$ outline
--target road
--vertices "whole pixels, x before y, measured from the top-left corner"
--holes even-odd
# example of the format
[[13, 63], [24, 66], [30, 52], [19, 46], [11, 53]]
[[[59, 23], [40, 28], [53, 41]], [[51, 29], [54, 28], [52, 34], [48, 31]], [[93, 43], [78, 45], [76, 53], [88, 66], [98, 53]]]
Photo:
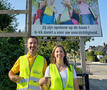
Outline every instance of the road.
[[94, 63], [90, 63], [92, 64], [89, 64], [90, 69], [90, 73], [94, 74], [93, 75], [89, 75], [89, 76], [90, 90], [107, 90], [107, 64]]
[[[90, 90], [107, 90], [107, 64], [103, 64], [99, 62], [89, 62], [89, 67], [88, 65], [90, 73], [89, 78]], [[77, 61], [77, 66], [80, 67], [81, 67], [81, 65], [80, 60], [78, 63]]]

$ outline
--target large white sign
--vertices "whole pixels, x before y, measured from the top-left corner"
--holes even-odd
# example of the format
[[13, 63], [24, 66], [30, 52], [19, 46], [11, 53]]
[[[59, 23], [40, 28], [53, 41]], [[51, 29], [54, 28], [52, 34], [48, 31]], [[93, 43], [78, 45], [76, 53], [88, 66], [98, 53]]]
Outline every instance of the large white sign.
[[102, 34], [100, 20], [98, 6], [98, 1], [96, 0], [62, 0], [32, 0], [32, 26], [31, 35], [34, 36], [98, 36], [102, 36]]

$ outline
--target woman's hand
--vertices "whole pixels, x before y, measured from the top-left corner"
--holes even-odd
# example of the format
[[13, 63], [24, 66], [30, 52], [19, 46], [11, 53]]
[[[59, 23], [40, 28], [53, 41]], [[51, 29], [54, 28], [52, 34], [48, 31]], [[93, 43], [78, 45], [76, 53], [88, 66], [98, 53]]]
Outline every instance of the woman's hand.
[[43, 84], [47, 85], [50, 84], [50, 77], [43, 77], [45, 78], [41, 78], [39, 81], [39, 85], [42, 86]]
[[50, 77], [43, 77], [45, 78], [41, 78], [39, 81], [39, 83], [41, 90], [48, 90], [50, 83]]

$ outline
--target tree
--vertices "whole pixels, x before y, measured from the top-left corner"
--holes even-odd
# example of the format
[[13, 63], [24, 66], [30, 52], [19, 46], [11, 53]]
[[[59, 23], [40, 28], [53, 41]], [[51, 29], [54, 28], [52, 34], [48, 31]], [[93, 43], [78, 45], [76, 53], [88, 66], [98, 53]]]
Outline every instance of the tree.
[[104, 52], [102, 51], [95, 51], [95, 55], [104, 55]]
[[[23, 55], [24, 51], [24, 44], [23, 40], [24, 42], [23, 38], [19, 37], [21, 38], [12, 38], [14, 37], [8, 38], [2, 38], [4, 37], [0, 38], [0, 68], [1, 66], [0, 71], [0, 90], [16, 90], [16, 84], [9, 80], [8, 75], [9, 70], [11, 69], [14, 63], [20, 55]], [[15, 32], [16, 30], [17, 22], [15, 23], [12, 22], [15, 20], [16, 20], [15, 15], [3, 14], [2, 16], [0, 13], [0, 32]], [[9, 10], [11, 9], [10, 4], [7, 0], [1, 0], [0, 3], [0, 10]]]
[[98, 61], [98, 59], [94, 52], [95, 51], [90, 51], [92, 52], [87, 52], [85, 53], [86, 57], [87, 60], [92, 61]]
[[[14, 32], [16, 29], [17, 24], [16, 20], [15, 15], [10, 14], [12, 15], [8, 14], [0, 14], [0, 31], [10, 32]], [[7, 1], [3, 0], [1, 1], [0, 2], [0, 10], [11, 10], [11, 9], [10, 5], [11, 6], [10, 2], [9, 4], [7, 0], [5, 0]], [[15, 21], [15, 23], [12, 22]]]
[[[66, 38], [67, 39], [72, 37], [66, 37], [65, 40], [65, 41], [59, 40], [61, 41], [53, 41], [58, 38], [55, 37], [51, 38], [53, 37], [48, 37], [50, 40], [51, 41], [41, 41], [40, 45], [39, 43], [40, 47], [39, 45], [39, 51], [38, 51], [41, 55], [45, 56], [46, 59], [49, 65], [50, 59], [50, 55], [51, 57], [52, 50], [55, 45], [60, 44], [63, 46], [64, 46], [65, 49], [67, 53], [72, 53], [72, 54], [74, 53], [70, 50], [74, 50], [76, 53], [75, 57], [77, 54], [78, 51], [79, 53], [79, 42], [77, 41], [66, 41]], [[38, 38], [41, 39], [42, 39], [42, 37]], [[74, 39], [78, 39], [76, 38], [78, 37], [74, 38]], [[76, 60], [75, 58], [74, 60]], [[61, 39], [62, 39], [62, 38], [61, 37]], [[53, 40], [51, 40], [51, 39], [52, 39]]]
[[15, 83], [11, 82], [8, 77], [8, 73], [9, 71], [12, 67], [14, 63], [18, 58], [21, 54], [22, 56], [24, 52], [24, 47], [22, 38], [1, 38], [0, 41], [0, 67], [1, 65], [0, 72], [0, 78], [1, 76], [0, 80], [1, 84], [0, 82], [0, 89], [3, 90], [15, 90], [16, 86]]
[[38, 50], [39, 54], [45, 57], [47, 61], [48, 65], [49, 65], [50, 61], [50, 57], [52, 52], [53, 47], [57, 44], [57, 41], [41, 41], [39, 44], [39, 49]]

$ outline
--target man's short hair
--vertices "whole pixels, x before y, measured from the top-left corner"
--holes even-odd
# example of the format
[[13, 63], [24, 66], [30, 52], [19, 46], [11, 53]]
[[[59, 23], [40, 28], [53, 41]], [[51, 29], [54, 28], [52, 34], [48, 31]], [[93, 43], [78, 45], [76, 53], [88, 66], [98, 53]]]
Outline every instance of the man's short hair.
[[37, 41], [38, 44], [38, 38], [35, 36], [29, 36], [28, 40], [31, 38], [35, 38]]

